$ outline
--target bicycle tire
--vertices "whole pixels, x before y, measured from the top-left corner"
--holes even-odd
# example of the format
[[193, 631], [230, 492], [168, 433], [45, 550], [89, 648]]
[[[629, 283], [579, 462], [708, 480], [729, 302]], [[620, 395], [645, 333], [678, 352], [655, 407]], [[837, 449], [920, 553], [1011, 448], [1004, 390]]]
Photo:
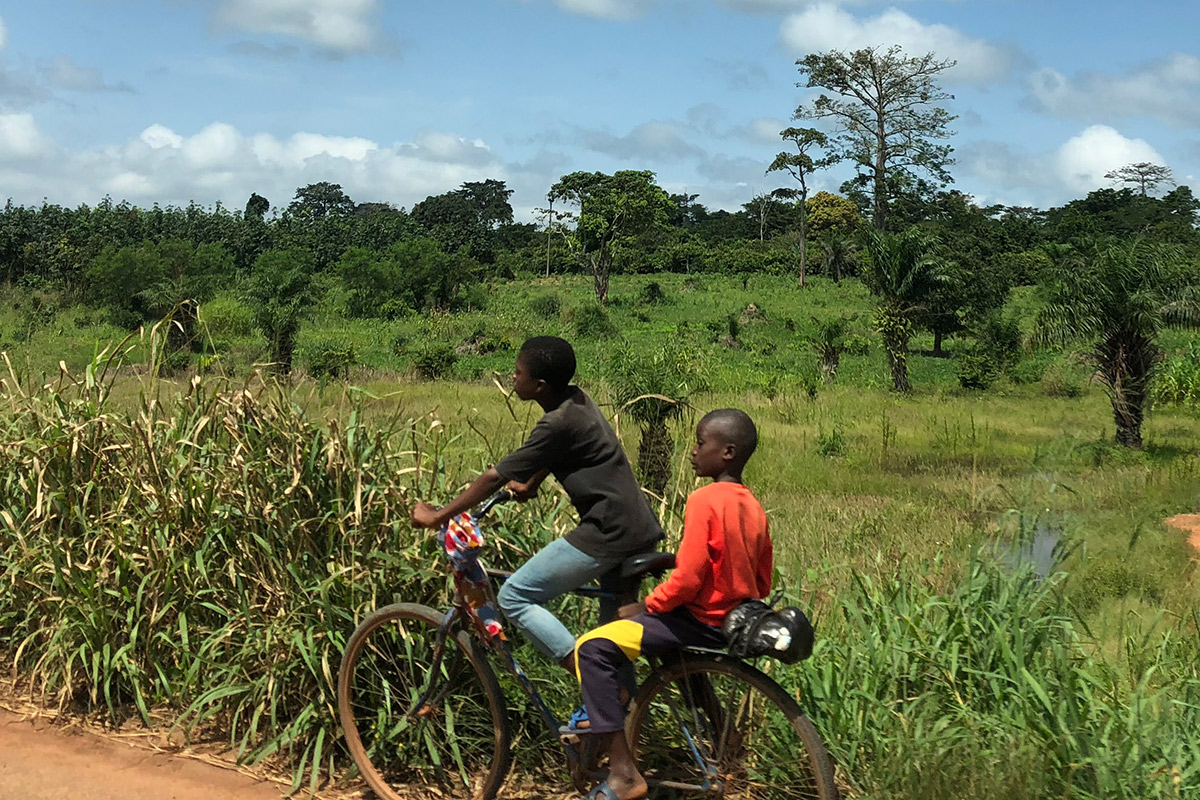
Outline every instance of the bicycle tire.
[[[649, 675], [636, 696], [627, 719], [626, 735], [654, 797], [669, 788], [671, 797], [720, 796], [730, 800], [801, 798], [805, 800], [838, 800], [832, 761], [817, 731], [794, 698], [762, 671], [731, 656], [689, 656], [657, 668]], [[697, 753], [715, 768], [707, 774], [698, 762], [685, 733], [685, 721]]]
[[444, 615], [426, 606], [401, 603], [376, 610], [359, 625], [347, 643], [339, 671], [337, 696], [339, 716], [350, 752], [364, 779], [381, 800], [402, 800], [399, 787], [436, 784], [444, 797], [493, 800], [512, 766], [511, 737], [506, 706], [499, 683], [484, 654], [466, 630], [454, 630], [447, 636], [438, 688], [425, 704], [425, 714], [408, 714], [426, 688], [436, 636]]

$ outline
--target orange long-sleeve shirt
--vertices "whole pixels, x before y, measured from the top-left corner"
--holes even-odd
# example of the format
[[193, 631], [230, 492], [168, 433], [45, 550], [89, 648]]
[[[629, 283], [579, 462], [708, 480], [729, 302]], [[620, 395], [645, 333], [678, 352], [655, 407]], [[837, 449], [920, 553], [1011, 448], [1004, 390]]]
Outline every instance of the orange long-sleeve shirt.
[[656, 587], [646, 599], [646, 608], [653, 613], [665, 613], [683, 605], [700, 621], [716, 626], [722, 623], [726, 614], [744, 600], [765, 598], [770, 591], [773, 565], [773, 550], [765, 512], [753, 494], [743, 485], [730, 482], [715, 482], [692, 493], [686, 504], [683, 535], [674, 570], [665, 582]]

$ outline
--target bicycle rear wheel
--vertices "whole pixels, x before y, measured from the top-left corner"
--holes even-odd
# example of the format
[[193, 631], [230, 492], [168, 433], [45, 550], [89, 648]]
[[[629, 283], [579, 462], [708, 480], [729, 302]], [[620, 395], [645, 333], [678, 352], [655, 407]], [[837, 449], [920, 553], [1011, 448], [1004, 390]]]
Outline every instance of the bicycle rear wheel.
[[[437, 633], [444, 616], [426, 606], [398, 603], [375, 611], [358, 627], [347, 644], [339, 672], [338, 687], [339, 715], [351, 754], [368, 784], [382, 800], [401, 800], [400, 787], [435, 783], [444, 797], [492, 800], [503, 783], [511, 764], [510, 733], [504, 699], [497, 680], [483, 653], [464, 629], [448, 632], [440, 666], [430, 681]], [[419, 710], [415, 705], [424, 694], [426, 701]]]
[[790, 695], [766, 674], [739, 660], [724, 656], [688, 657], [653, 671], [641, 688], [628, 716], [626, 733], [653, 796], [689, 797], [714, 796], [744, 800], [795, 798], [802, 800], [837, 800], [832, 761], [814, 726]]

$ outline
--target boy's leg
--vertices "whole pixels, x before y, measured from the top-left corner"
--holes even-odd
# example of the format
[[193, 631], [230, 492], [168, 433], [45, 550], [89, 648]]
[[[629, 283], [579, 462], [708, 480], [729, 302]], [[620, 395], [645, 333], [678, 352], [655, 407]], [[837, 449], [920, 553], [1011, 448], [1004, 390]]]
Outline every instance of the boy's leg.
[[613, 563], [599, 560], [580, 551], [564, 539], [558, 539], [546, 546], [531, 558], [506, 581], [498, 593], [497, 599], [504, 616], [513, 622], [539, 651], [558, 662], [574, 652], [575, 636], [553, 615], [541, 605], [599, 577], [612, 569]]
[[620, 798], [641, 797], [646, 791], [646, 785], [623, 738], [625, 711], [620, 699], [621, 674], [636, 657], [662, 655], [687, 646], [722, 647], [725, 639], [718, 629], [702, 624], [682, 608], [668, 614], [642, 614], [597, 628], [581, 637], [576, 647], [577, 669], [592, 731], [603, 737], [602, 742], [610, 746], [610, 774], [607, 781]]

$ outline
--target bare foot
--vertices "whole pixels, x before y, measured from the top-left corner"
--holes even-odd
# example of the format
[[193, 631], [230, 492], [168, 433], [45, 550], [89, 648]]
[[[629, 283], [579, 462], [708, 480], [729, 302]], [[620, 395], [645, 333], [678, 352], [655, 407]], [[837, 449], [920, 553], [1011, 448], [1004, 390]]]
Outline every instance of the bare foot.
[[601, 786], [606, 786], [612, 791], [608, 794], [592, 792], [600, 800], [639, 800], [648, 794], [648, 785], [640, 774], [635, 773], [636, 779], [620, 780], [611, 774]]

